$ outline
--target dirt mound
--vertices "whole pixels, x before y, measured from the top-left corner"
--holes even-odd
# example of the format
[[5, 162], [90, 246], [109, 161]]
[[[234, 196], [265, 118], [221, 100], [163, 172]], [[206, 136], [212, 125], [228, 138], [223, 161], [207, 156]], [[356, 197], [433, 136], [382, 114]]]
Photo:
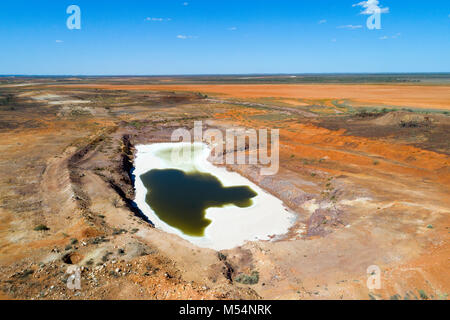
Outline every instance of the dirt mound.
[[72, 264], [76, 264], [83, 260], [83, 256], [77, 253], [68, 253], [62, 257], [62, 260], [64, 263], [72, 265]]
[[385, 126], [400, 125], [415, 124], [419, 125], [434, 124], [450, 124], [450, 117], [444, 115], [440, 115], [436, 114], [435, 115], [414, 113], [408, 112], [401, 111], [397, 112], [391, 112], [370, 121], [372, 124], [377, 125]]

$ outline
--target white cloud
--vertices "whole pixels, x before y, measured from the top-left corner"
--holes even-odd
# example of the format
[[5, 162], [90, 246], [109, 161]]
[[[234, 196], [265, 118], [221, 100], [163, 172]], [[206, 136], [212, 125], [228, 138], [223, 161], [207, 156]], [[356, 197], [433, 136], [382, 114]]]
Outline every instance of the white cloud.
[[231, 27], [227, 29], [230, 31], [236, 31], [237, 29], [237, 27]]
[[383, 8], [379, 6], [379, 0], [366, 0], [368, 1], [363, 1], [356, 4], [353, 4], [353, 7], [360, 6], [365, 9], [360, 13], [366, 15], [371, 15], [375, 13], [389, 13], [389, 8], [387, 7]]
[[337, 39], [333, 39], [330, 41], [334, 42], [337, 42]]
[[188, 6], [190, 4], [188, 2], [184, 2], [183, 5], [184, 6]]
[[57, 40], [54, 42], [59, 43], [63, 43], [65, 41], [61, 40]]
[[380, 40], [395, 39], [401, 36], [401, 33], [397, 33], [391, 36], [383, 36], [379, 38]]
[[199, 38], [197, 36], [185, 35], [177, 35], [177, 37], [176, 38], [184, 40], [187, 39], [195, 39]]
[[340, 26], [336, 28], [343, 29], [352, 29], [350, 30], [358, 29], [362, 28], [362, 25], [342, 25], [344, 26]]
[[144, 20], [148, 21], [159, 22], [167, 21], [171, 21], [173, 19], [169, 18], [160, 18], [152, 17], [148, 17]]
[[325, 19], [321, 20], [317, 23], [319, 24], [322, 24], [327, 23], [327, 20]]

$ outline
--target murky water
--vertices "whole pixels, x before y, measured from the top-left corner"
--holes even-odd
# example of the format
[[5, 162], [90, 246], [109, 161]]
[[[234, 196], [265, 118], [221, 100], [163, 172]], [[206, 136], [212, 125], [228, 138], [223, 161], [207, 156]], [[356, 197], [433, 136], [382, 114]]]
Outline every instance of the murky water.
[[[252, 200], [257, 194], [252, 189], [247, 186], [224, 187], [218, 178], [208, 173], [196, 172], [184, 172], [180, 170], [172, 169], [153, 169], [140, 177], [148, 191], [146, 197], [146, 201], [160, 219], [169, 225], [178, 229], [187, 235], [194, 236], [204, 236], [204, 230], [212, 221], [206, 218], [206, 209], [213, 207], [223, 207], [228, 204], [243, 208], [252, 206]], [[226, 214], [225, 209], [222, 214]]]

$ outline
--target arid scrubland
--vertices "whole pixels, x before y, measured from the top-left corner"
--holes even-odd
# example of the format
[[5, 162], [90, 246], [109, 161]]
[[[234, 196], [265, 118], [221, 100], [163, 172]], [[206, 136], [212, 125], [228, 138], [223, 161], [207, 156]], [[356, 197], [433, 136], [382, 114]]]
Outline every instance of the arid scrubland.
[[[448, 272], [449, 245], [450, 181], [449, 157], [450, 153], [450, 90], [448, 85], [392, 84], [170, 84], [145, 84], [145, 79], [17, 79], [1, 79], [0, 92], [0, 298], [9, 299], [385, 299], [447, 299], [450, 288]], [[298, 218], [288, 234], [271, 241], [250, 242], [240, 247], [219, 252], [199, 248], [172, 234], [165, 233], [145, 218], [133, 204], [134, 194], [132, 170], [135, 144], [170, 141], [172, 130], [179, 128], [191, 129], [197, 120], [202, 120], [205, 127], [225, 130], [231, 127], [280, 129], [280, 170], [276, 175], [264, 177], [253, 166], [229, 165], [228, 169], [239, 173], [280, 199]], [[369, 289], [366, 284], [368, 267], [374, 265], [381, 269], [382, 289]], [[74, 265], [82, 267], [80, 291], [67, 288], [68, 268]]]

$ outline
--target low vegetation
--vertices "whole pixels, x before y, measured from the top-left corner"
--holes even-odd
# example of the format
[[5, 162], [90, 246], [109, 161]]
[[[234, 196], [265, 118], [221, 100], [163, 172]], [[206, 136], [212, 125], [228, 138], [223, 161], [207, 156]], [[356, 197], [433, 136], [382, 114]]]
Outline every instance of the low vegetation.
[[252, 275], [243, 274], [239, 274], [234, 280], [239, 283], [253, 285], [258, 283], [259, 281], [259, 272], [255, 271], [254, 271], [250, 274]]
[[34, 229], [34, 231], [46, 231], [50, 230], [50, 228], [43, 224], [41, 224], [37, 226]]

